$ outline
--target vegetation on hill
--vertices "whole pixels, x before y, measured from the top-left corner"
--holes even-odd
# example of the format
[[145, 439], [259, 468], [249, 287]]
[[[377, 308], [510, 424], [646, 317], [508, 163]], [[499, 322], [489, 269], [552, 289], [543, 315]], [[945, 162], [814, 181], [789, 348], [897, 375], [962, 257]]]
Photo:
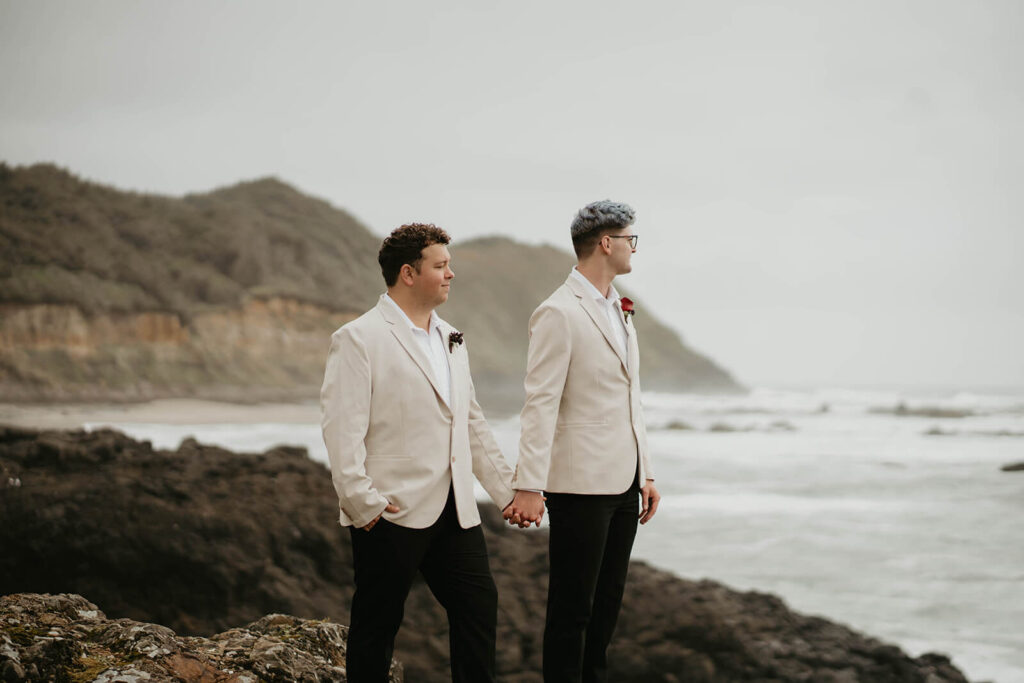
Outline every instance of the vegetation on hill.
[[339, 310], [362, 310], [372, 304], [380, 290], [376, 253], [380, 241], [348, 213], [300, 193], [276, 179], [255, 180], [205, 194], [174, 198], [126, 192], [83, 181], [49, 164], [16, 169], [0, 164], [0, 301], [19, 303], [73, 303], [87, 312], [170, 311], [185, 317], [210, 307], [237, 307], [245, 296], [285, 296]]
[[[319, 383], [331, 326], [371, 307], [384, 288], [376, 258], [381, 239], [347, 213], [271, 178], [178, 198], [122, 191], [82, 180], [50, 164], [15, 168], [0, 163], [0, 397], [10, 400], [127, 399], [168, 396], [313, 398]], [[569, 253], [547, 246], [530, 246], [499, 237], [458, 241], [451, 245], [457, 274], [452, 299], [440, 313], [467, 335], [479, 395], [486, 406], [513, 411], [521, 402], [529, 313], [565, 279], [573, 260]], [[642, 378], [647, 389], [735, 391], [741, 389], [728, 373], [690, 349], [648, 309], [634, 317], [642, 344]], [[254, 322], [251, 302], [277, 299], [303, 303], [301, 321], [278, 305]], [[160, 321], [124, 322], [124, 315], [164, 314]], [[25, 313], [25, 306], [73, 306], [72, 310]], [[138, 329], [144, 340], [128, 336], [111, 339], [110, 329]], [[99, 316], [122, 316], [114, 320], [105, 319], [98, 332], [88, 327]], [[145, 340], [164, 344], [154, 352]], [[164, 332], [180, 328], [172, 340]], [[285, 358], [288, 371], [276, 370]], [[318, 317], [308, 306], [323, 309]]]
[[[484, 386], [483, 394], [494, 402], [496, 393], [522, 401], [522, 372], [509, 372], [510, 367], [524, 369], [529, 341], [527, 323], [533, 310], [567, 278], [576, 258], [554, 247], [525, 245], [503, 237], [488, 237], [454, 244], [452, 250], [455, 274], [450, 301], [439, 309], [440, 314], [454, 324], [466, 328], [476, 382]], [[633, 318], [642, 348], [641, 362], [642, 380], [645, 389], [671, 391], [686, 387], [693, 390], [718, 391], [737, 388], [727, 373], [707, 358], [687, 348], [673, 331], [660, 322], [652, 310], [639, 308]], [[630, 293], [619, 283], [617, 287], [624, 296]], [[487, 281], [487, 288], [476, 285]]]

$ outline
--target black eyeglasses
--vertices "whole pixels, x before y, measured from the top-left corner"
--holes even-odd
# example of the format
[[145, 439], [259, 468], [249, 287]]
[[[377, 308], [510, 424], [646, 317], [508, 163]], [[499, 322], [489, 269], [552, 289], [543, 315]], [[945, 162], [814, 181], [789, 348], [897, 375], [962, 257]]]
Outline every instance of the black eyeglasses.
[[631, 249], [635, 249], [638, 241], [638, 235], [607, 235], [608, 237], [613, 238], [617, 238], [628, 239]]

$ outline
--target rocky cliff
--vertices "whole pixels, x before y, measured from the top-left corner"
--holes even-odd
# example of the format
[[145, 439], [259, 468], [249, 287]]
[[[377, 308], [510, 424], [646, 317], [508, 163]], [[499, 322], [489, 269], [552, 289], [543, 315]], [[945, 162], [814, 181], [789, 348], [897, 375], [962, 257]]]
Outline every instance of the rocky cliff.
[[[132, 193], [88, 183], [50, 165], [15, 168], [0, 164], [0, 401], [117, 399], [126, 400], [184, 396], [243, 400], [316, 398], [332, 330], [373, 305], [384, 286], [375, 257], [381, 240], [347, 213], [270, 178], [178, 199]], [[572, 259], [566, 252], [491, 238], [452, 244], [457, 277], [451, 301], [441, 314], [466, 333], [484, 407], [515, 410], [521, 402], [529, 313], [565, 277]], [[722, 368], [688, 348], [648, 310], [635, 318], [641, 335], [644, 380], [651, 389], [735, 391], [740, 387]]]
[[133, 401], [186, 396], [232, 401], [297, 400], [315, 398], [324, 373], [325, 345], [334, 329], [357, 316], [354, 312], [342, 313], [292, 299], [276, 297], [246, 300], [236, 308], [202, 311], [186, 319], [174, 312], [109, 312], [88, 314], [76, 306], [65, 304], [0, 304], [0, 401], [77, 401], [100, 400]]
[[[175, 452], [159, 451], [116, 432], [43, 432], [0, 427], [0, 593], [78, 593], [112, 618], [159, 623], [182, 635], [209, 636], [275, 613], [345, 624], [353, 585], [348, 532], [338, 527], [336, 500], [327, 470], [297, 449], [281, 448], [257, 454], [238, 454], [186, 440]], [[913, 659], [899, 649], [829, 621], [792, 612], [778, 597], [754, 592], [738, 592], [711, 581], [690, 581], [636, 562], [632, 566], [619, 625], [610, 654], [612, 680], [621, 682], [850, 681], [937, 683], [966, 680], [944, 656], [930, 653]], [[539, 681], [542, 626], [546, 592], [546, 537], [543, 531], [509, 530], [492, 504], [481, 506], [493, 573], [499, 590], [499, 665], [501, 680], [523, 683]], [[410, 596], [396, 652], [410, 681], [448, 681], [447, 629], [444, 614], [423, 583], [416, 584]]]

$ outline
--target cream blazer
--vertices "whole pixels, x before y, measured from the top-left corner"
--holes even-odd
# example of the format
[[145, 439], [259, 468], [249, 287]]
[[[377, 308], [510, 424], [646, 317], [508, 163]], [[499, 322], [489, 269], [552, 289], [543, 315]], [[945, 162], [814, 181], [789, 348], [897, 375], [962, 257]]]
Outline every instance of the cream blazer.
[[[322, 428], [340, 508], [340, 524], [363, 527], [383, 511], [389, 501], [401, 509], [396, 513], [384, 512], [384, 519], [405, 527], [426, 528], [437, 520], [445, 506], [450, 484], [453, 488], [460, 526], [467, 529], [480, 523], [473, 482], [475, 476], [493, 500], [503, 509], [515, 496], [511, 488], [512, 469], [504, 459], [476, 400], [465, 343], [453, 347], [449, 354], [452, 405], [448, 406], [440, 396], [427, 358], [400, 314], [382, 297], [375, 308], [333, 332], [321, 395]], [[454, 329], [442, 319], [440, 325], [445, 341]]]
[[640, 483], [653, 478], [648, 452], [645, 424], [640, 402], [639, 357], [636, 331], [631, 320], [626, 323], [628, 363], [616, 343], [606, 313], [577, 280], [571, 277], [534, 311], [529, 324], [530, 336], [525, 384], [526, 397], [521, 416], [521, 440], [513, 488], [584, 494], [617, 494], [629, 489], [639, 468]]

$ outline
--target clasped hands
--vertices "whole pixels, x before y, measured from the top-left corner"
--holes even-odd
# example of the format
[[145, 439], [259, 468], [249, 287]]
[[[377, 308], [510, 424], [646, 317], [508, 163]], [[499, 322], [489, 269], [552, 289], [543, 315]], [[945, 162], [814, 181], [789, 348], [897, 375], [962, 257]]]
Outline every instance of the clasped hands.
[[[538, 528], [543, 517], [545, 497], [539, 492], [523, 490], [517, 490], [514, 499], [503, 511], [503, 517], [513, 526], [528, 528], [533, 522]], [[639, 524], [645, 524], [651, 520], [656, 513], [661, 497], [653, 481], [649, 479], [641, 489], [641, 509], [639, 515]]]
[[503, 518], [507, 520], [510, 525], [522, 528], [528, 528], [532, 523], [539, 527], [543, 517], [545, 497], [539, 492], [523, 490], [517, 490], [514, 499], [503, 511]]
[[[539, 527], [544, 514], [544, 501], [546, 500], [542, 494], [528, 491], [517, 491], [514, 500], [503, 510], [503, 517], [512, 525], [517, 525], [521, 528], [528, 528], [532, 522]], [[369, 531], [381, 520], [383, 512], [361, 528], [365, 531]], [[384, 511], [391, 513], [399, 512], [400, 508], [389, 502]]]
[[[508, 521], [510, 525], [528, 529], [531, 523], [539, 527], [544, 515], [544, 503], [546, 499], [541, 492], [522, 490], [517, 490], [513, 501], [506, 506], [503, 511], [503, 518]], [[641, 500], [640, 523], [645, 524], [654, 516], [661, 498], [652, 480], [648, 480], [641, 491]], [[362, 529], [367, 531], [371, 530], [381, 518], [381, 513]], [[398, 506], [389, 502], [385, 510], [392, 513], [400, 511]]]

